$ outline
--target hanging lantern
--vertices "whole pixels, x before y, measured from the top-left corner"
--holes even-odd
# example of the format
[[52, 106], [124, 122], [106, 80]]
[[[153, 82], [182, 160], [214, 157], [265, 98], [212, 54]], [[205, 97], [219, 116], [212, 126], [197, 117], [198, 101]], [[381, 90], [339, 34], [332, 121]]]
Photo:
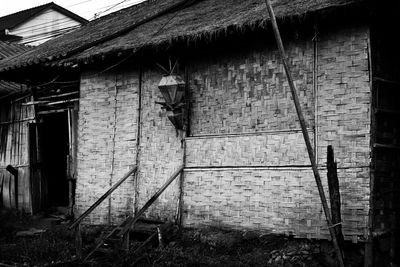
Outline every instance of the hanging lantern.
[[185, 92], [185, 83], [181, 77], [177, 75], [173, 75], [169, 75], [163, 76], [158, 86], [163, 96], [165, 103], [157, 103], [162, 105], [167, 111], [167, 116], [176, 129], [182, 130], [184, 126], [184, 103], [183, 103]]
[[164, 98], [164, 99], [168, 105], [173, 106], [180, 103], [184, 95], [185, 89], [185, 82], [177, 75], [166, 75], [168, 76], [163, 76], [158, 86]]

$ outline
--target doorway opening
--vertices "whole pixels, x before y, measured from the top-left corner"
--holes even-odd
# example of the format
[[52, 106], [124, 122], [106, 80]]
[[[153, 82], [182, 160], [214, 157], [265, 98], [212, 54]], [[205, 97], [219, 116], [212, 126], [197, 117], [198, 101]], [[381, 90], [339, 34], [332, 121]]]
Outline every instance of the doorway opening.
[[67, 174], [69, 150], [69, 139], [68, 118], [68, 114], [65, 110], [64, 112], [46, 114], [42, 116], [42, 134], [41, 138], [42, 152], [42, 157], [43, 169], [46, 182], [46, 186], [45, 190], [47, 191], [46, 204], [46, 208], [64, 207], [66, 208], [69, 206], [70, 190]]

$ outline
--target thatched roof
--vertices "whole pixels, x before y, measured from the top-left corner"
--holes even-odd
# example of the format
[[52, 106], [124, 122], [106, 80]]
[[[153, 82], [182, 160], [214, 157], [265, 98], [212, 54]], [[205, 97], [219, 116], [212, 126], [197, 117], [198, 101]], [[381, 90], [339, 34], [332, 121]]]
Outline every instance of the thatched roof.
[[[36, 64], [68, 58], [67, 62], [84, 62], [93, 57], [112, 55], [124, 51], [136, 52], [143, 47], [151, 47], [163, 45], [175, 40], [184, 40], [200, 38], [217, 34], [232, 28], [240, 29], [246, 26], [255, 27], [259, 26], [264, 27], [269, 19], [267, 13], [264, 0], [149, 0], [142, 3], [111, 14], [93, 21], [77, 30], [42, 44], [32, 51], [11, 59], [0, 62], [0, 72]], [[364, 0], [274, 0], [273, 5], [277, 18], [281, 18], [301, 16], [324, 9], [349, 5], [366, 1]]]

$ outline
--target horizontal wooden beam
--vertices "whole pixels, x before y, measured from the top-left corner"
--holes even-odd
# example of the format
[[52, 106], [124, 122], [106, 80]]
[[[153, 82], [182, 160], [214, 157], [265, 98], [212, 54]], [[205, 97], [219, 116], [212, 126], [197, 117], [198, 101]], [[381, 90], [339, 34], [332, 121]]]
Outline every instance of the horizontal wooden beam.
[[64, 112], [68, 110], [69, 109], [66, 108], [62, 109], [56, 109], [52, 110], [40, 111], [39, 110], [38, 115], [44, 115], [48, 114], [59, 113]]
[[[32, 166], [28, 164], [23, 164], [21, 165], [15, 165], [12, 167], [17, 168], [26, 168]], [[0, 166], [0, 169], [6, 170], [7, 168], [7, 166]]]
[[[186, 137], [185, 140], [201, 139], [214, 138], [236, 137], [249, 136], [261, 135], [272, 134], [270, 135], [277, 134], [283, 134], [296, 133], [300, 132], [300, 134], [302, 130], [298, 128], [294, 129], [277, 130], [263, 131], [252, 132], [232, 133], [224, 133], [206, 134], [202, 134], [190, 136]], [[312, 128], [307, 128], [308, 131], [311, 132], [315, 129]]]
[[383, 144], [376, 143], [372, 146], [375, 148], [391, 149], [400, 150], [400, 146], [397, 145]]
[[378, 77], [373, 77], [373, 81], [379, 82], [392, 84], [399, 85], [400, 85], [400, 82], [398, 81], [394, 81], [385, 79]]
[[22, 106], [28, 106], [33, 105], [46, 104], [50, 102], [46, 100], [47, 101], [32, 101], [24, 103], [22, 103]]
[[74, 95], [79, 93], [79, 91], [73, 91], [75, 92], [62, 93], [64, 94], [51, 95], [37, 98], [40, 100], [44, 100], [58, 98], [67, 96]]
[[0, 125], [5, 125], [17, 123], [22, 122], [33, 120], [36, 118], [32, 117], [27, 117], [29, 118], [24, 118], [19, 120], [9, 121], [4, 122], [0, 122]]
[[60, 104], [75, 102], [78, 102], [79, 100], [79, 98], [77, 98], [73, 99], [63, 100], [52, 102], [45, 104], [47, 106], [55, 105]]

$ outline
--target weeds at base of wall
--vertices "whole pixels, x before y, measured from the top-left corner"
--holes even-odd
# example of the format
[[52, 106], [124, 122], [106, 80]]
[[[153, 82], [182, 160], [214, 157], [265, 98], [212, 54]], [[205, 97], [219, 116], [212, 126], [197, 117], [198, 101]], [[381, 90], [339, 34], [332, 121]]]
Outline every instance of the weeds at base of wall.
[[[321, 266], [336, 266], [337, 262], [335, 258], [333, 248], [328, 241], [300, 239], [296, 239], [287, 236], [272, 234], [260, 234], [256, 232], [240, 231], [232, 231], [215, 228], [207, 228], [203, 229], [186, 229], [174, 240], [169, 243], [166, 247], [145, 251], [139, 258], [131, 259], [127, 258], [125, 263], [132, 262], [137, 266], [271, 266], [275, 267], [280, 266], [308, 266], [312, 267]], [[362, 266], [362, 253], [360, 249], [362, 246], [351, 244], [346, 244], [346, 249], [348, 257], [347, 266]]]
[[[48, 229], [36, 229], [38, 226], [37, 216], [32, 216], [13, 211], [7, 211], [1, 210], [0, 217], [0, 266], [42, 266], [73, 257], [75, 251], [73, 245], [73, 233], [67, 231], [65, 225], [55, 225]], [[17, 235], [23, 230], [27, 230], [34, 229], [38, 231], [32, 235], [20, 236]]]
[[[327, 241], [300, 239], [296, 239], [286, 236], [267, 234], [262, 234], [255, 232], [230, 230], [214, 228], [192, 229], [185, 229], [166, 243], [164, 247], [158, 247], [156, 242], [136, 255], [117, 252], [98, 258], [93, 258], [91, 262], [82, 265], [76, 261], [73, 232], [67, 229], [68, 223], [55, 225], [45, 231], [37, 235], [22, 237], [15, 236], [17, 232], [32, 225], [33, 219], [29, 216], [20, 214], [0, 213], [0, 265], [9, 266], [309, 266], [313, 267], [320, 266], [335, 266], [336, 262], [331, 244]], [[108, 227], [94, 226], [85, 226], [83, 236], [84, 250], [88, 252], [100, 235]], [[362, 266], [362, 245], [347, 244], [346, 251], [348, 266]], [[134, 251], [141, 243], [133, 240], [130, 247], [130, 252]]]

